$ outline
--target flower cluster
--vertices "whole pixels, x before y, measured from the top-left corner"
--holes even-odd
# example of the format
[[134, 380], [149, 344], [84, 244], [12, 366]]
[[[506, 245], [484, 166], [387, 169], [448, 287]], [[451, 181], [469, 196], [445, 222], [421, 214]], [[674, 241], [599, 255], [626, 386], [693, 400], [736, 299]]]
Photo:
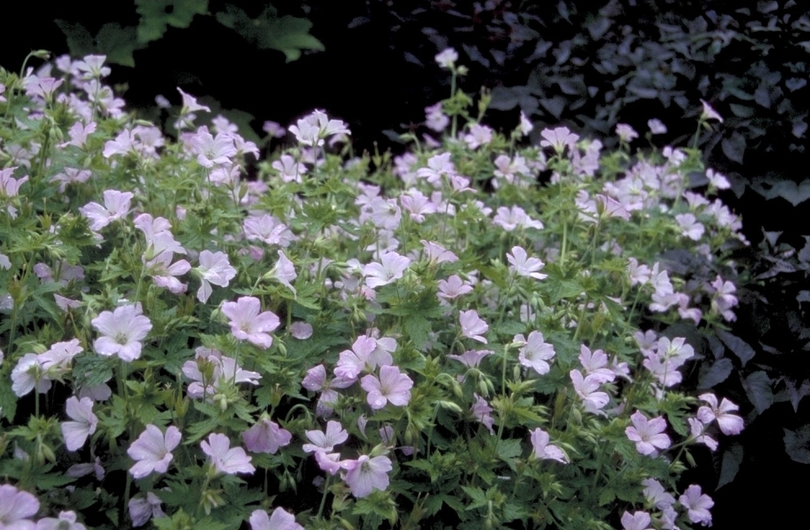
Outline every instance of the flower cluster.
[[[352, 134], [345, 123], [317, 110], [287, 128], [292, 146], [259, 163], [256, 178], [246, 179], [246, 162], [260, 153], [223, 115], [195, 124], [210, 109], [180, 89], [172, 113], [178, 140], [128, 115], [102, 79], [110, 72], [100, 55], [17, 76], [0, 71], [0, 213], [0, 464], [0, 528], [140, 527], [157, 518], [161, 527], [284, 528], [435, 526], [454, 520], [459, 528], [549, 525], [589, 528], [620, 520], [624, 530], [673, 529], [686, 523], [710, 525], [712, 500], [697, 483], [678, 489], [682, 460], [715, 449], [745, 426], [736, 404], [710, 391], [691, 399], [683, 381], [709, 351], [700, 337], [733, 320], [738, 301], [727, 243], [745, 244], [738, 219], [712, 194], [728, 185], [723, 176], [709, 171], [702, 191], [687, 176], [705, 170], [695, 149], [628, 152], [638, 133], [626, 125], [617, 126], [618, 152], [561, 127], [542, 129], [535, 143], [526, 138], [534, 126], [521, 112], [508, 136], [471, 117], [468, 97], [460, 92], [426, 110], [426, 129], [446, 134], [441, 141], [428, 137], [402, 156], [341, 159], [334, 147]], [[458, 54], [452, 48], [437, 54], [435, 67], [463, 76]], [[702, 265], [687, 275], [666, 256], [685, 251]], [[286, 130], [269, 122], [264, 130], [276, 141]], [[717, 118], [706, 106], [702, 120]], [[651, 119], [654, 134], [666, 127]]]

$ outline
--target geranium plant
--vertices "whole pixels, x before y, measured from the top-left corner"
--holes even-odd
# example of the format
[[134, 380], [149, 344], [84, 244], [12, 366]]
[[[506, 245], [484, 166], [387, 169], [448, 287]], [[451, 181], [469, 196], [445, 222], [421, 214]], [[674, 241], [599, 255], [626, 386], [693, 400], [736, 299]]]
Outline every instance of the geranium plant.
[[[17, 527], [124, 528], [152, 524], [159, 528], [560, 528], [671, 528], [710, 524], [712, 500], [698, 485], [677, 482], [695, 451], [709, 451], [743, 427], [732, 403], [711, 394], [690, 397], [678, 391], [684, 367], [694, 361], [694, 348], [682, 337], [661, 332], [684, 318], [702, 326], [719, 326], [734, 315], [734, 289], [720, 276], [704, 284], [665, 269], [663, 253], [684, 248], [718, 271], [727, 265], [726, 244], [740, 237], [738, 220], [712, 195], [718, 176], [703, 194], [691, 186], [690, 175], [703, 172], [699, 152], [689, 148], [630, 154], [625, 147], [603, 154], [599, 140], [585, 140], [564, 127], [543, 130], [538, 146], [524, 140], [532, 125], [524, 118], [508, 137], [482, 124], [486, 94], [475, 116], [468, 112], [472, 100], [459, 91], [428, 111], [433, 128], [452, 127], [442, 141], [412, 136], [413, 150], [393, 160], [386, 154], [345, 159], [348, 127], [318, 110], [289, 127], [297, 143], [260, 164], [258, 179], [245, 179], [244, 167], [260, 150], [220, 118], [210, 127], [194, 123], [207, 109], [183, 91], [176, 140], [127, 114], [103, 82], [102, 60], [89, 72], [65, 57], [37, 72], [1, 73], [0, 172], [0, 423], [0, 523]], [[455, 79], [464, 72], [450, 51], [436, 57]]]

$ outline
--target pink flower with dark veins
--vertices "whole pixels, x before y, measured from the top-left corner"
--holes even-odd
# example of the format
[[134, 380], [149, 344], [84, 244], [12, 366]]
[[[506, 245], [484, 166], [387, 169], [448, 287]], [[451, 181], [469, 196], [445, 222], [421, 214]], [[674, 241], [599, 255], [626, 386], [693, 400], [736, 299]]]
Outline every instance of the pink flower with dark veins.
[[116, 355], [125, 362], [130, 362], [140, 357], [142, 346], [141, 340], [145, 339], [152, 327], [150, 319], [142, 315], [141, 303], [118, 307], [113, 312], [105, 311], [91, 321], [93, 327], [103, 335], [94, 341], [94, 348], [97, 353], [104, 356]]
[[200, 445], [203, 452], [208, 455], [213, 466], [220, 473], [233, 475], [239, 473], [246, 473], [251, 474], [255, 472], [255, 468], [251, 464], [251, 459], [241, 447], [237, 447], [231, 448], [229, 439], [226, 435], [217, 433], [211, 433], [206, 441], [202, 441]]
[[410, 390], [413, 386], [413, 382], [407, 374], [401, 373], [398, 367], [394, 366], [381, 366], [379, 379], [371, 374], [364, 376], [361, 380], [361, 386], [367, 393], [367, 401], [373, 410], [383, 409], [388, 402], [395, 406], [406, 406], [410, 400], [411, 396]]
[[644, 455], [656, 456], [658, 449], [666, 449], [670, 447], [671, 443], [669, 436], [665, 433], [667, 426], [666, 420], [662, 417], [658, 417], [648, 420], [640, 411], [636, 411], [631, 417], [633, 425], [626, 428], [626, 435], [631, 441], [635, 442], [638, 452]]
[[247, 340], [258, 347], [266, 349], [271, 347], [274, 339], [267, 333], [276, 329], [280, 323], [279, 317], [269, 311], [261, 312], [260, 299], [253, 297], [239, 297], [236, 302], [227, 302], [222, 305], [222, 311], [230, 320], [231, 331], [234, 337], [239, 340]]

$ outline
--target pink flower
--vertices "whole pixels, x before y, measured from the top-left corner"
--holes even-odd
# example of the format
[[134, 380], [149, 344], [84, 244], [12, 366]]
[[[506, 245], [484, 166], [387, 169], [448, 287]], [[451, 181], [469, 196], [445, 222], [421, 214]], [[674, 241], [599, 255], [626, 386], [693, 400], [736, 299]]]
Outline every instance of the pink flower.
[[58, 518], [43, 518], [38, 521], [36, 527], [37, 530], [86, 530], [85, 525], [76, 522], [76, 513], [72, 511], [61, 511]]
[[685, 492], [679, 499], [680, 504], [687, 510], [688, 516], [691, 522], [695, 523], [699, 523], [705, 526], [711, 526], [712, 518], [709, 509], [713, 507], [714, 503], [712, 499], [707, 495], [702, 493], [700, 486], [696, 485], [690, 485]]
[[488, 340], [481, 335], [488, 331], [488, 324], [482, 319], [478, 315], [477, 311], [473, 310], [469, 310], [460, 312], [459, 320], [463, 336], [480, 342], [486, 344]]
[[625, 431], [628, 438], [632, 441], [636, 443], [636, 447], [639, 453], [646, 455], [657, 456], [657, 449], [667, 449], [671, 444], [671, 440], [664, 432], [667, 427], [666, 420], [662, 417], [658, 417], [648, 420], [640, 411], [636, 411], [630, 418], [634, 426], [628, 426]]
[[290, 260], [282, 250], [277, 250], [278, 260], [271, 272], [274, 278], [287, 287], [296, 295], [296, 289], [292, 286], [291, 282], [297, 278], [293, 262]]
[[739, 407], [724, 397], [719, 406], [715, 394], [706, 393], [699, 396], [701, 400], [709, 404], [709, 406], [702, 406], [698, 409], [697, 416], [700, 421], [707, 425], [716, 419], [721, 431], [726, 435], [737, 435], [743, 430], [744, 424], [743, 419], [739, 416], [730, 413], [730, 412], [737, 411]]
[[653, 505], [660, 510], [664, 510], [671, 507], [675, 502], [675, 498], [665, 490], [661, 484], [656, 480], [652, 478], [649, 478], [642, 481], [644, 486], [643, 493], [646, 499]]
[[226, 435], [217, 433], [211, 433], [206, 441], [201, 442], [201, 448], [204, 453], [208, 455], [213, 466], [218, 472], [226, 474], [247, 473], [251, 474], [255, 472], [255, 468], [251, 465], [251, 459], [241, 447], [230, 448], [230, 440]]
[[325, 432], [314, 430], [306, 431], [306, 435], [312, 444], [303, 444], [302, 449], [306, 452], [320, 452], [329, 453], [333, 450], [335, 445], [345, 442], [348, 438], [348, 434], [339, 422], [330, 420], [327, 424]]
[[33, 516], [39, 511], [40, 503], [36, 497], [26, 491], [17, 490], [13, 485], [4, 484], [0, 486], [0, 528], [18, 530], [34, 530], [37, 524], [28, 519]]
[[276, 423], [264, 418], [242, 434], [242, 438], [248, 451], [256, 453], [262, 453], [275, 454], [279, 448], [289, 444], [292, 436], [290, 432], [285, 429], [279, 427]]
[[334, 372], [337, 377], [349, 380], [354, 381], [363, 370], [370, 366], [370, 357], [377, 347], [377, 343], [375, 339], [366, 335], [362, 335], [356, 339], [352, 346], [351, 350], [345, 350], [341, 352]]
[[362, 455], [356, 460], [343, 461], [343, 466], [347, 471], [343, 478], [346, 483], [350, 488], [353, 495], [357, 498], [362, 498], [368, 496], [374, 489], [381, 490], [385, 490], [389, 484], [389, 478], [387, 473], [391, 471], [393, 466], [390, 459], [384, 456], [378, 456], [370, 458], [366, 455]]
[[93, 232], [97, 232], [115, 220], [121, 219], [128, 214], [131, 200], [135, 195], [130, 192], [122, 192], [115, 190], [107, 190], [103, 192], [104, 202], [104, 206], [92, 201], [78, 210], [90, 221], [90, 228]]
[[435, 242], [424, 240], [420, 240], [426, 252], [426, 256], [430, 264], [434, 265], [442, 263], [452, 263], [458, 261], [458, 256], [451, 251], [448, 250], [441, 245]]
[[148, 423], [145, 429], [138, 438], [127, 450], [127, 454], [137, 462], [129, 470], [133, 477], [137, 479], [144, 478], [153, 472], [165, 473], [173, 458], [171, 451], [178, 446], [181, 440], [181, 434], [178, 428], [174, 426], [169, 426], [164, 435], [157, 426]]
[[553, 359], [556, 353], [553, 345], [545, 343], [542, 333], [536, 331], [532, 331], [526, 340], [522, 334], [514, 336], [514, 342], [518, 344], [523, 344], [519, 351], [519, 363], [523, 366], [532, 368], [539, 375], [547, 374], [550, 370], [549, 361]]
[[563, 127], [559, 127], [554, 129], [545, 129], [540, 133], [543, 139], [540, 144], [542, 147], [552, 147], [558, 153], [562, 153], [566, 147], [573, 149], [579, 137], [575, 134], [570, 132], [569, 128]]
[[564, 452], [556, 445], [548, 445], [550, 438], [547, 432], [544, 431], [538, 427], [533, 431], [531, 433], [531, 441], [535, 458], [540, 459], [551, 459], [556, 460], [562, 463], [568, 463], [568, 459]]
[[236, 276], [236, 269], [229, 264], [227, 254], [220, 252], [213, 253], [207, 250], [200, 252], [199, 259], [200, 265], [195, 270], [201, 277], [201, 285], [197, 292], [197, 299], [201, 302], [205, 303], [212, 293], [211, 284], [223, 287], [227, 287], [230, 280]]
[[705, 444], [711, 451], [715, 451], [718, 446], [718, 442], [711, 437], [705, 434], [706, 426], [699, 420], [695, 418], [687, 418], [687, 421], [690, 427], [691, 435], [695, 442]]
[[446, 48], [434, 57], [437, 64], [442, 68], [447, 69], [451, 69], [459, 58], [458, 54], [454, 48]]
[[447, 300], [454, 299], [470, 292], [473, 290], [472, 285], [468, 282], [463, 281], [459, 276], [454, 274], [446, 280], [439, 280], [437, 297], [443, 302]]
[[305, 340], [310, 338], [313, 334], [313, 329], [312, 325], [306, 322], [300, 321], [293, 323], [290, 327], [290, 334], [295, 338], [299, 340]]
[[701, 117], [701, 119], [706, 120], [711, 120], [713, 119], [723, 123], [723, 119], [705, 100], [701, 99], [700, 100], [703, 106]]
[[222, 311], [230, 320], [231, 332], [237, 340], [246, 340], [261, 348], [267, 349], [273, 344], [273, 338], [267, 332], [275, 330], [280, 324], [279, 318], [270, 311], [260, 312], [261, 308], [259, 299], [254, 297], [241, 297], [235, 302], [227, 302], [222, 305]]
[[620, 519], [624, 530], [654, 530], [650, 527], [651, 519], [649, 513], [641, 511], [637, 511], [632, 514], [626, 510]]
[[69, 421], [61, 423], [61, 428], [68, 451], [76, 451], [84, 445], [88, 436], [95, 432], [98, 420], [92, 411], [93, 403], [91, 399], [86, 397], [79, 400], [74, 396], [72, 396], [66, 400], [66, 410], [67, 414], [73, 421]]
[[304, 530], [304, 527], [296, 523], [295, 516], [287, 512], [281, 508], [276, 508], [268, 518], [267, 512], [263, 510], [256, 510], [252, 512], [249, 521], [251, 526], [251, 530]]
[[145, 497], [137, 496], [130, 499], [128, 506], [129, 514], [132, 521], [132, 526], [137, 527], [142, 526], [148, 522], [150, 518], [158, 518], [167, 517], [161, 508], [161, 500], [152, 491], [146, 493]]
[[473, 395], [476, 401], [471, 408], [471, 412], [474, 418], [485, 426], [489, 430], [490, 434], [494, 434], [493, 426], [494, 420], [491, 415], [492, 409], [484, 398], [475, 393]]
[[406, 406], [410, 400], [411, 395], [410, 390], [413, 385], [413, 381], [405, 374], [400, 372], [399, 368], [395, 366], [382, 366], [380, 369], [380, 375], [379, 379], [373, 375], [366, 375], [361, 380], [361, 387], [368, 392], [367, 401], [371, 408], [375, 410], [382, 409], [389, 402], [395, 406]]
[[592, 374], [583, 378], [582, 374], [577, 370], [571, 370], [569, 374], [576, 392], [583, 401], [583, 407], [586, 412], [598, 414], [602, 414], [601, 409], [605, 407], [609, 400], [608, 394], [604, 392], [598, 391], [601, 384], [607, 381], [603, 377], [598, 374]]
[[406, 268], [410, 265], [411, 261], [410, 259], [395, 252], [384, 252], [379, 256], [380, 262], [373, 262], [368, 264], [363, 267], [363, 274], [366, 278], [365, 283], [370, 289], [389, 284], [402, 277]]
[[527, 252], [521, 246], [516, 246], [511, 249], [511, 254], [507, 253], [506, 258], [511, 265], [509, 268], [510, 272], [514, 273], [519, 276], [534, 278], [540, 280], [545, 279], [548, 275], [537, 272], [543, 268], [545, 264], [540, 259], [532, 257], [528, 257]]
[[114, 312], [104, 311], [96, 318], [91, 321], [94, 328], [103, 335], [94, 341], [94, 348], [97, 353], [104, 356], [116, 355], [125, 362], [130, 362], [140, 357], [142, 346], [141, 342], [147, 335], [152, 328], [149, 318], [142, 315], [141, 304], [117, 307]]

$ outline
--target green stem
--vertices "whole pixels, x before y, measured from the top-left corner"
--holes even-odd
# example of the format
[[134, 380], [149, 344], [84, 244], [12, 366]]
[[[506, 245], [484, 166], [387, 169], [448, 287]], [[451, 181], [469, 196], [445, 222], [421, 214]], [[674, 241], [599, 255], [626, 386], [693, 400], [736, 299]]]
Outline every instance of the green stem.
[[324, 484], [324, 488], [323, 493], [318, 512], [316, 518], [320, 519], [323, 513], [325, 505], [331, 479], [331, 475], [327, 475], [326, 480]]

